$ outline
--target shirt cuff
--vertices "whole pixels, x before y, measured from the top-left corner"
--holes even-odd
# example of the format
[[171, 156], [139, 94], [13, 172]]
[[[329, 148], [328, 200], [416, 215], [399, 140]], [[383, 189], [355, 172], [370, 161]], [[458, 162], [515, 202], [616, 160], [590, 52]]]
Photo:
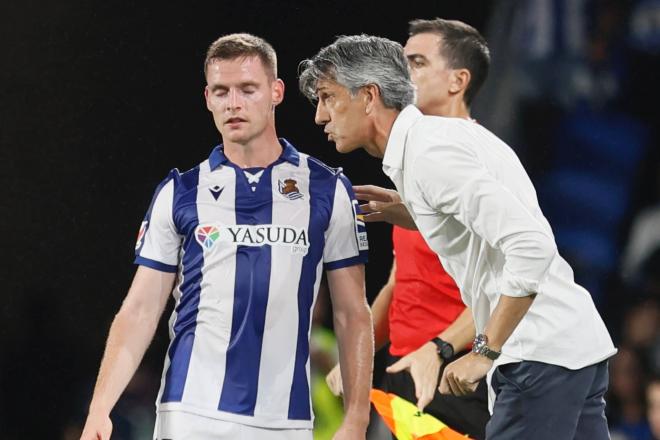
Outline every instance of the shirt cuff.
[[172, 273], [176, 273], [179, 267], [172, 265], [166, 264], [158, 261], [146, 258], [138, 255], [134, 260], [134, 264], [141, 265], [147, 267], [164, 272]]
[[361, 251], [358, 255], [350, 258], [328, 262], [324, 263], [324, 268], [326, 271], [330, 270], [334, 270], [351, 266], [361, 264], [367, 263], [368, 259], [368, 251]]

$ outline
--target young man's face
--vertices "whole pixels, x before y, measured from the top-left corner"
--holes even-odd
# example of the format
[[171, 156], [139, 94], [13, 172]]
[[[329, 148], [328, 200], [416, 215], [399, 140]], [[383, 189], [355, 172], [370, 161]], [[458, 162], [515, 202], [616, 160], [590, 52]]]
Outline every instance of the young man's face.
[[437, 114], [439, 109], [446, 105], [450, 97], [450, 90], [453, 70], [448, 68], [446, 60], [440, 53], [441, 36], [431, 33], [420, 33], [409, 38], [404, 48], [404, 53], [407, 59], [411, 78], [417, 89], [417, 100], [416, 105], [424, 114]]
[[284, 86], [282, 81], [271, 77], [258, 57], [241, 57], [229, 60], [212, 60], [207, 69], [205, 95], [207, 107], [212, 113], [215, 124], [222, 137], [224, 142], [231, 142], [245, 145], [264, 133], [269, 124], [274, 124], [273, 112], [274, 106], [280, 103], [283, 98]]
[[341, 153], [347, 153], [364, 146], [367, 132], [365, 95], [363, 91], [358, 92], [355, 96], [351, 96], [350, 91], [345, 87], [333, 81], [327, 80], [319, 80], [317, 84], [317, 96], [318, 100], [315, 117], [315, 123], [324, 126], [324, 131], [328, 136], [328, 140], [335, 142], [337, 151]]

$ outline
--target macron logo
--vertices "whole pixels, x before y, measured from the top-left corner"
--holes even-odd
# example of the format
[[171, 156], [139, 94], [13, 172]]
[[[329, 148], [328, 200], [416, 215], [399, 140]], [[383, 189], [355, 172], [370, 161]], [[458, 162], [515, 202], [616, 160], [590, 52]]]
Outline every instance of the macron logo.
[[224, 188], [222, 188], [216, 185], [212, 188], [209, 188], [209, 190], [216, 201], [217, 201]]

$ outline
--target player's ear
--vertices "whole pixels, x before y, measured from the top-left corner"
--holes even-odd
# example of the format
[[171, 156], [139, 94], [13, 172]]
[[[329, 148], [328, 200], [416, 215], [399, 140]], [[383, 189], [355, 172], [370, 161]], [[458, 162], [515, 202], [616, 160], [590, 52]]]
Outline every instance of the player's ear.
[[463, 92], [466, 90], [471, 78], [470, 70], [462, 68], [464, 69], [456, 69], [452, 71], [450, 84], [449, 91], [454, 94]]
[[212, 111], [210, 105], [209, 98], [210, 92], [207, 84], [204, 89], [204, 95], [206, 103], [206, 106], [209, 111]]
[[273, 80], [271, 84], [272, 101], [275, 106], [280, 104], [283, 100], [284, 96], [285, 88], [284, 82], [278, 78]]
[[365, 103], [365, 113], [368, 114], [373, 110], [377, 102], [381, 99], [380, 94], [380, 90], [377, 85], [373, 84], [368, 84], [361, 89], [361, 93], [363, 94], [363, 99]]

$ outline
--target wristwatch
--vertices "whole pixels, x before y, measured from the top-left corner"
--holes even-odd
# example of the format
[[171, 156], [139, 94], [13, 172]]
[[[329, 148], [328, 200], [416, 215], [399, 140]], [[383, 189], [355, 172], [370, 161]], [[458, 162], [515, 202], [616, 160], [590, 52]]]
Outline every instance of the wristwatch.
[[436, 346], [438, 355], [444, 360], [447, 361], [451, 359], [454, 355], [454, 349], [452, 344], [438, 337], [436, 337], [431, 340]]
[[488, 347], [488, 337], [484, 334], [480, 334], [475, 337], [473, 343], [472, 352], [487, 357], [488, 359], [495, 360], [501, 355], [501, 352], [495, 351]]

